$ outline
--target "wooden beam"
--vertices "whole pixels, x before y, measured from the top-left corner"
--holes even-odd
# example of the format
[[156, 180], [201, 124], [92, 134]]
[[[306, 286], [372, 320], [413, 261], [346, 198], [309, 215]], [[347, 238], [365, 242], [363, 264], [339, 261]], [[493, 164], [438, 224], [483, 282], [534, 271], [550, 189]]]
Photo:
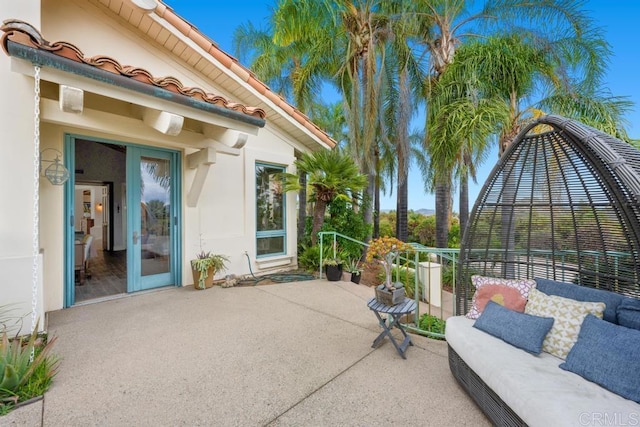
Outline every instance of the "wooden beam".
[[187, 155], [187, 166], [191, 169], [196, 169], [196, 173], [190, 187], [187, 196], [187, 207], [196, 207], [210, 168], [210, 166], [216, 162], [216, 153], [215, 149], [208, 147], [191, 154]]
[[184, 121], [184, 117], [176, 114], [170, 113], [166, 111], [159, 111], [154, 109], [144, 108], [143, 111], [143, 122], [147, 125], [166, 135], [176, 136], [181, 132]]
[[244, 147], [248, 139], [248, 134], [243, 132], [226, 128], [204, 124], [203, 127], [203, 133], [206, 138], [215, 140], [233, 149], [240, 149]]
[[59, 85], [59, 107], [61, 111], [69, 113], [80, 114], [83, 112], [84, 91], [81, 89], [65, 85]]

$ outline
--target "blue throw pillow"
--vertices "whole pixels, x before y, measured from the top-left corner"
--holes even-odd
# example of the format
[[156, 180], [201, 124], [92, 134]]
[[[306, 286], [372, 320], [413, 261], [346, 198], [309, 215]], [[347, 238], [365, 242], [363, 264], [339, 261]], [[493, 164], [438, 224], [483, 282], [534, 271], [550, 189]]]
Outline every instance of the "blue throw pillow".
[[617, 323], [617, 308], [624, 298], [623, 295], [608, 291], [547, 279], [535, 278], [536, 284], [536, 288], [540, 291], [548, 295], [554, 295], [572, 299], [584, 302], [604, 302], [606, 307], [602, 318], [608, 322]]
[[640, 403], [640, 358], [637, 353], [640, 346], [640, 331], [613, 324], [600, 319], [592, 315], [587, 315], [582, 325], [577, 342], [570, 351], [565, 362], [561, 364], [560, 368], [573, 372], [621, 396], [634, 401]]
[[542, 345], [546, 335], [552, 327], [554, 322], [554, 318], [541, 317], [518, 312], [506, 308], [490, 300], [484, 310], [473, 326], [478, 329], [490, 334], [514, 346], [533, 354], [540, 354], [542, 350]]
[[633, 298], [624, 298], [617, 310], [617, 316], [618, 324], [629, 328], [636, 329], [640, 330], [640, 300]]

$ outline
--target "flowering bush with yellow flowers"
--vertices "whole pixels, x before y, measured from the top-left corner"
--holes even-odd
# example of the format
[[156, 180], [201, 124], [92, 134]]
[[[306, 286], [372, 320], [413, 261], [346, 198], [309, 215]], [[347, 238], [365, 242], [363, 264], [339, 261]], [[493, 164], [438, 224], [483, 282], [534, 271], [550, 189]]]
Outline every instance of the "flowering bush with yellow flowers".
[[393, 288], [391, 283], [392, 277], [392, 267], [400, 252], [409, 252], [413, 250], [412, 246], [394, 237], [380, 237], [373, 240], [368, 247], [366, 260], [370, 262], [375, 259], [379, 261], [384, 266], [386, 277], [385, 286], [388, 290]]

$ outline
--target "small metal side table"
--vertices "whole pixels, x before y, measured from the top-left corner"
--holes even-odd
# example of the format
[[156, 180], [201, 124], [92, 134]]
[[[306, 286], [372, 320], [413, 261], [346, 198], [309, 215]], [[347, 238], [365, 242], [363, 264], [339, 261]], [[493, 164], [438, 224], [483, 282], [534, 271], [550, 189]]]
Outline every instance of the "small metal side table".
[[[411, 313], [415, 310], [417, 306], [414, 300], [407, 298], [401, 303], [393, 306], [389, 306], [380, 302], [375, 298], [371, 298], [367, 304], [368, 308], [374, 312], [383, 330], [380, 334], [374, 341], [372, 347], [376, 348], [387, 335], [403, 359], [407, 359], [405, 353], [408, 346], [414, 345], [400, 322], [401, 316]], [[391, 333], [394, 326], [402, 332], [405, 340], [399, 345]], [[380, 316], [381, 312], [390, 316], [388, 324], [386, 319], [384, 319]]]

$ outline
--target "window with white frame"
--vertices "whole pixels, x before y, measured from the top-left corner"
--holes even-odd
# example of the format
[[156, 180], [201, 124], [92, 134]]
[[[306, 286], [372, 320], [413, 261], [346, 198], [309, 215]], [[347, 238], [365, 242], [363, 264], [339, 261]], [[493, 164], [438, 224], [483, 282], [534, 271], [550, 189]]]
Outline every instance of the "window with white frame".
[[285, 167], [261, 163], [256, 163], [256, 237], [257, 257], [286, 254], [286, 237], [285, 196], [279, 176], [285, 171]]

